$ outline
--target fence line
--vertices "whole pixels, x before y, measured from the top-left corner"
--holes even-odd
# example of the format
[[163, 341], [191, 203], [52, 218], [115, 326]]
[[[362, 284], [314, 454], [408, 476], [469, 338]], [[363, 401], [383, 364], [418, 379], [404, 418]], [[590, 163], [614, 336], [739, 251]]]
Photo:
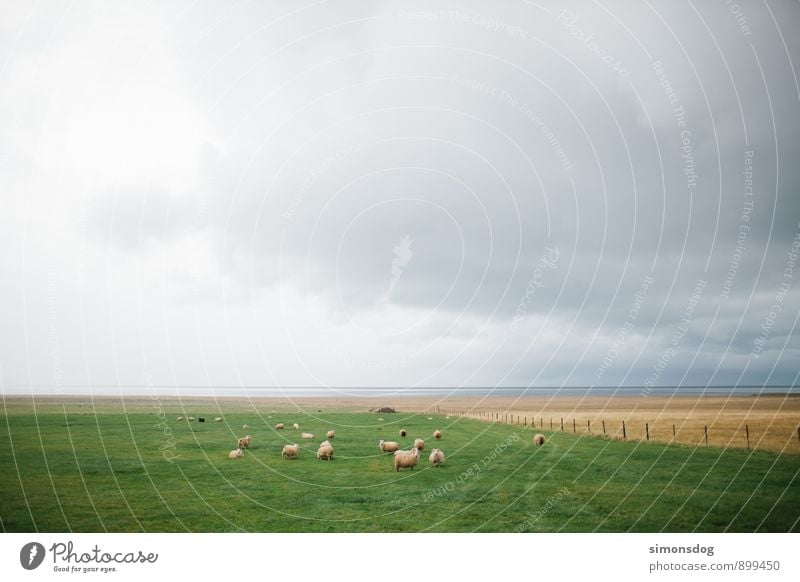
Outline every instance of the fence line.
[[[736, 440], [737, 433], [741, 433], [741, 448], [749, 450], [757, 449], [776, 450], [766, 446], [762, 442], [769, 431], [769, 426], [761, 430], [761, 437], [756, 437], [755, 443], [751, 442], [751, 427], [749, 421], [729, 430], [711, 427], [707, 424], [692, 424], [686, 421], [678, 428], [675, 423], [642, 422], [638, 427], [623, 419], [619, 421], [618, 429], [613, 431], [614, 422], [609, 422], [608, 428], [606, 419], [593, 419], [600, 420], [603, 434], [591, 432], [591, 418], [586, 419], [585, 435], [601, 438], [614, 438], [624, 440], [637, 440], [700, 445], [709, 446], [709, 440], [715, 443], [714, 437], [722, 442], [724, 446], [728, 446]], [[437, 413], [455, 416], [485, 420], [494, 423], [512, 424], [521, 425], [524, 429], [537, 427], [537, 417], [522, 416], [511, 413], [501, 413], [490, 411], [456, 409], [457, 410], [440, 410], [437, 406]], [[788, 440], [780, 450], [795, 452], [800, 448], [800, 424], [791, 431]], [[565, 417], [548, 416], [550, 430], [565, 432]], [[577, 434], [577, 417], [572, 417], [573, 434]], [[538, 426], [543, 429], [545, 424], [545, 416], [538, 417]], [[790, 446], [795, 431], [797, 438], [796, 447]], [[637, 436], [627, 434], [632, 428]], [[554, 429], [554, 417], [558, 424]], [[671, 439], [668, 433], [671, 425]]]

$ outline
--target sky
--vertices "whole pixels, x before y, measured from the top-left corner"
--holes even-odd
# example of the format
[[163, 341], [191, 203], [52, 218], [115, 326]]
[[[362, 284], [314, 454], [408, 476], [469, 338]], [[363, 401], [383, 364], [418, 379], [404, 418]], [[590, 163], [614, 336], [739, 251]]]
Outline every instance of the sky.
[[461, 387], [795, 385], [800, 371], [800, 164], [799, 7], [796, 2], [580, 2], [551, 4], [512, 0], [505, 2], [372, 2], [2, 2], [0, 12], [0, 391], [60, 393], [155, 387]]

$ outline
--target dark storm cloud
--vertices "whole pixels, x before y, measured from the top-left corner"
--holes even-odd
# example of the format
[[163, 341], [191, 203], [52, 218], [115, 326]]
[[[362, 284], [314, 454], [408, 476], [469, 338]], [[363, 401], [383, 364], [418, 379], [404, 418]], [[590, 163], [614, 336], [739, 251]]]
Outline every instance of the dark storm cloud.
[[[578, 2], [552, 9], [523, 2], [497, 6], [474, 2], [442, 5], [347, 2], [289, 9], [278, 4], [234, 7], [217, 23], [206, 10], [153, 9], [165, 33], [145, 50], [138, 46], [135, 20], [116, 53], [89, 69], [91, 82], [105, 69], [146, 103], [125, 102], [104, 120], [134, 112], [146, 132], [131, 124], [101, 176], [74, 180], [86, 218], [78, 238], [120, 251], [120, 263], [155, 274], [188, 252], [189, 275], [169, 265], [164, 296], [186, 298], [187, 289], [198, 289], [197, 329], [177, 324], [172, 333], [182, 337], [224, 330], [245, 378], [264, 378], [261, 349], [276, 356], [275, 381], [386, 384], [440, 383], [641, 384], [670, 345], [677, 351], [658, 379], [664, 383], [734, 382], [747, 363], [746, 381], [790, 382], [797, 359], [794, 322], [797, 312], [796, 273], [785, 276], [800, 218], [796, 63], [800, 57], [792, 27], [800, 17], [796, 5], [742, 6], [657, 2], [638, 5]], [[378, 366], [342, 367], [340, 352], [374, 362], [413, 362], [389, 380]], [[86, 159], [52, 166], [50, 189], [105, 149], [88, 141]], [[19, 55], [49, 65], [56, 57], [24, 35]], [[80, 57], [79, 21], [55, 38]], [[35, 130], [5, 144], [16, 152], [35, 151]], [[42, 103], [23, 120], [38, 128], [48, 109]], [[752, 353], [768, 319], [764, 350]], [[109, 14], [109, 26], [122, 28], [121, 15]], [[165, 86], [162, 109], [155, 87]], [[227, 374], [221, 362], [210, 373]], [[193, 127], [191, 140], [177, 139]]]

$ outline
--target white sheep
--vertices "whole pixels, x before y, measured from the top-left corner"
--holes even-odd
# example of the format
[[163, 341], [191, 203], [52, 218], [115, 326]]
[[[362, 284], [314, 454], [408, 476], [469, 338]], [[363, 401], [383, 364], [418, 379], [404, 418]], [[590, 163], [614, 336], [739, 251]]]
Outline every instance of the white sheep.
[[385, 419], [381, 418], [376, 419], [379, 421], [383, 421]]
[[249, 429], [249, 425], [245, 424], [242, 427], [243, 430], [247, 430]]
[[330, 442], [327, 440], [326, 440], [319, 444], [320, 448], [327, 446], [332, 446]]
[[413, 446], [419, 450], [424, 450], [425, 448], [425, 444], [423, 439], [419, 438], [416, 438]]
[[331, 430], [327, 432], [327, 438], [330, 439], [334, 439], [335, 437], [335, 430]]
[[182, 416], [178, 416], [176, 419], [176, 421], [180, 421], [184, 420], [184, 417]]
[[444, 461], [445, 457], [444, 452], [437, 448], [433, 448], [429, 457], [429, 461], [432, 466], [437, 466], [441, 465]]
[[544, 435], [540, 434], [536, 434], [533, 439], [534, 443], [538, 446], [542, 446], [544, 444], [545, 440], [545, 439]]
[[332, 446], [329, 445], [325, 446], [321, 446], [317, 452], [317, 458], [321, 460], [332, 460], [334, 452]]
[[228, 457], [230, 459], [234, 459], [243, 457], [243, 452], [241, 448], [237, 448], [237, 449], [230, 451]]
[[433, 421], [433, 417], [427, 417], [427, 420], [431, 421], [432, 419]]
[[399, 432], [400, 436], [403, 438], [405, 438], [407, 436], [407, 432], [405, 429], [401, 429]]
[[189, 421], [194, 421], [194, 417], [192, 416], [190, 416], [186, 419]]
[[378, 445], [380, 450], [385, 453], [391, 453], [396, 452], [399, 448], [398, 442], [380, 440]]
[[441, 439], [442, 435], [442, 432], [439, 430], [435, 430], [433, 434], [434, 438], [438, 440]]
[[299, 444], [292, 444], [290, 445], [288, 444], [283, 447], [282, 451], [281, 456], [286, 459], [291, 458], [297, 458], [299, 455]]
[[293, 426], [293, 429], [298, 430], [299, 430], [300, 427], [298, 423], [295, 423], [291, 426]]
[[314, 437], [315, 436], [311, 433], [308, 433], [304, 432], [301, 434], [301, 438], [306, 439], [313, 439]]
[[277, 423], [275, 427], [276, 430], [280, 430], [284, 429], [284, 423]]
[[222, 422], [222, 417], [215, 417], [215, 422]]
[[241, 448], [247, 448], [250, 446], [253, 437], [251, 435], [247, 435], [247, 436], [239, 438], [238, 441], [238, 447]]
[[413, 469], [417, 464], [419, 459], [419, 450], [415, 447], [408, 451], [395, 451], [393, 461], [395, 470], [399, 472], [399, 468], [409, 468]]

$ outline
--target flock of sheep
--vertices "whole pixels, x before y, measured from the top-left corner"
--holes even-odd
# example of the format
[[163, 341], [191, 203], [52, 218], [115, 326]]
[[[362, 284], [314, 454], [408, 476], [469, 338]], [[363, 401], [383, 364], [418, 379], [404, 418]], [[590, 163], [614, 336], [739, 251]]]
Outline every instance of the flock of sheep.
[[[381, 452], [393, 455], [393, 467], [398, 473], [401, 468], [409, 468], [413, 470], [418, 463], [421, 451], [425, 451], [425, 441], [421, 438], [415, 438], [413, 445], [410, 450], [401, 450], [398, 442], [394, 441], [379, 440], [378, 447]], [[334, 451], [331, 441], [335, 438], [336, 434], [335, 430], [328, 430], [327, 439], [320, 444], [316, 454], [317, 459], [329, 461], [333, 459]], [[250, 447], [253, 437], [249, 434], [238, 439], [236, 449], [229, 452], [228, 459], [234, 459], [243, 458], [244, 450]], [[284, 445], [281, 452], [282, 459], [298, 459], [300, 451], [300, 446], [295, 443]], [[445, 455], [441, 449], [433, 448], [429, 456], [430, 466], [437, 467], [444, 463]], [[535, 434], [533, 441], [538, 446], [542, 446], [546, 440], [543, 434]], [[315, 438], [313, 433], [301, 432], [301, 438], [308, 440]], [[435, 430], [432, 435], [434, 439], [438, 440], [442, 439], [442, 430]], [[284, 423], [276, 423], [275, 430], [285, 430]], [[404, 428], [399, 431], [401, 438], [406, 438], [408, 433]], [[298, 432], [301, 426], [295, 422], [291, 427]], [[215, 422], [221, 422], [222, 418], [216, 417]], [[186, 420], [194, 420], [193, 417], [186, 417]], [[243, 430], [250, 428], [245, 423]], [[178, 421], [184, 420], [184, 417], [178, 417]]]
[[[378, 444], [379, 449], [385, 453], [392, 453], [394, 457], [394, 467], [397, 472], [401, 468], [413, 468], [417, 465], [420, 451], [425, 449], [425, 441], [421, 438], [416, 438], [411, 450], [400, 450], [398, 442], [381, 440]], [[316, 454], [317, 459], [332, 461], [334, 454], [333, 446], [330, 441], [334, 439], [336, 435], [335, 430], [328, 430], [327, 439], [320, 444]], [[236, 449], [229, 452], [228, 459], [234, 459], [242, 458], [244, 449], [249, 448], [252, 441], [252, 435], [247, 435], [238, 439]], [[281, 452], [282, 459], [298, 459], [300, 451], [300, 444], [295, 443], [284, 445]], [[444, 463], [444, 452], [437, 448], [433, 448], [429, 457], [430, 464], [436, 467]], [[301, 432], [301, 438], [309, 440], [314, 438], [313, 433]], [[438, 440], [442, 438], [441, 430], [434, 430], [433, 437]], [[276, 423], [275, 430], [285, 430], [284, 423]], [[299, 423], [294, 423], [291, 427], [295, 430], [300, 430]], [[406, 438], [407, 430], [401, 429], [400, 436]], [[242, 426], [244, 430], [250, 427], [246, 424]]]

